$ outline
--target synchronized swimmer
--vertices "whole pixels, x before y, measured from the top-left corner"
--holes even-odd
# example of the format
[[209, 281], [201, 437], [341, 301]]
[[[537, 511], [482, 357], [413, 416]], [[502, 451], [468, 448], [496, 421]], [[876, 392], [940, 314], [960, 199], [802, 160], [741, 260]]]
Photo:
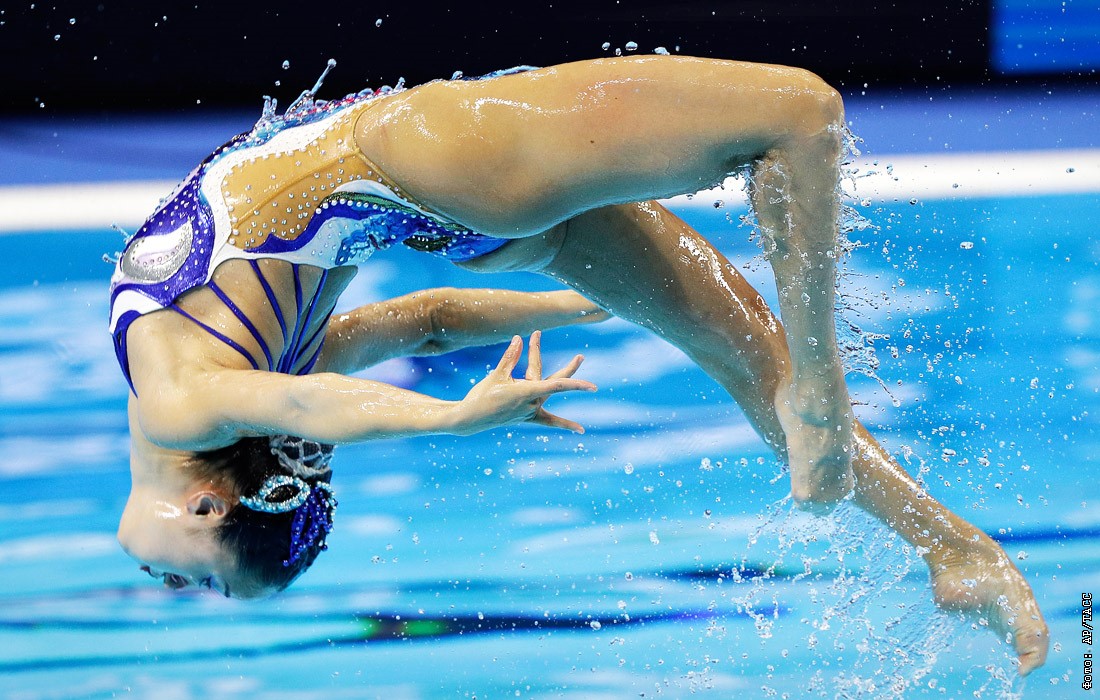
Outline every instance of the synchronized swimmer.
[[[173, 587], [203, 585], [246, 599], [287, 587], [323, 550], [336, 504], [330, 486], [332, 444], [443, 432], [465, 435], [520, 421], [582, 432], [581, 426], [546, 409], [553, 394], [596, 389], [576, 376], [582, 356], [543, 377], [539, 330], [619, 316], [651, 330], [679, 348], [731, 394], [777, 457], [789, 463], [794, 501], [823, 514], [847, 496], [924, 553], [938, 606], [978, 614], [1013, 643], [1023, 675], [1045, 663], [1049, 633], [1028, 584], [996, 542], [930, 497], [854, 418], [844, 380], [834, 326], [839, 164], [843, 148], [843, 105], [838, 93], [813, 74], [793, 67], [656, 55], [617, 58], [503, 72], [483, 79], [438, 81], [407, 90], [360, 94], [321, 104], [308, 92], [283, 116], [267, 110], [255, 129], [232, 140], [200, 164], [127, 243], [111, 283], [111, 330], [129, 394], [132, 488], [119, 528], [119, 542], [144, 570]], [[331, 316], [338, 296], [372, 253], [400, 244], [446, 258], [465, 268], [482, 272], [527, 270], [559, 280], [576, 291], [530, 294], [497, 290], [428, 290]], [[654, 199], [706, 188], [748, 166], [752, 203], [778, 287], [782, 326], [760, 296], [710, 243]], [[458, 401], [446, 401], [348, 375], [391, 357], [435, 354], [512, 339], [498, 366]], [[529, 333], [525, 378], [512, 377]]]

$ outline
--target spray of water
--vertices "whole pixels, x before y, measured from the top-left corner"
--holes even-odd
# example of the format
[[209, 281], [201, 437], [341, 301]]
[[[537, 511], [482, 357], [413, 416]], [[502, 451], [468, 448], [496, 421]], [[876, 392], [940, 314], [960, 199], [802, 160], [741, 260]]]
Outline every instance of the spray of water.
[[[830, 518], [814, 518], [792, 507], [789, 497], [771, 504], [750, 536], [740, 567], [733, 572], [738, 587], [730, 601], [738, 612], [751, 616], [762, 647], [777, 634], [776, 625], [799, 625], [808, 631], [802, 657], [808, 652], [812, 660], [801, 664], [806, 683], [796, 697], [841, 698], [845, 700], [895, 700], [930, 691], [936, 695], [948, 675], [953, 689], [961, 682], [974, 698], [1022, 698], [1022, 682], [1016, 677], [1010, 651], [1001, 649], [999, 662], [969, 669], [963, 679], [950, 664], [953, 648], [989, 643], [979, 626], [936, 609], [920, 554], [897, 535], [848, 502], [842, 503]], [[799, 621], [779, 614], [789, 604], [801, 612]], [[763, 688], [770, 696], [787, 697], [790, 688]], [[749, 560], [771, 562], [764, 566], [748, 564]]]

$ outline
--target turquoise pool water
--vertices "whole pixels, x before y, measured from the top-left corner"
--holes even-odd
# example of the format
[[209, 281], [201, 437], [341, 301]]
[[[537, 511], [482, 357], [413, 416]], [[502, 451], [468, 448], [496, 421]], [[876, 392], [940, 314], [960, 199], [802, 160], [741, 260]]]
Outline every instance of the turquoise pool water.
[[[112, 535], [128, 489], [125, 390], [105, 330], [108, 267], [99, 257], [120, 247], [117, 234], [99, 231], [0, 235], [0, 297], [0, 525], [0, 696], [15, 698], [246, 696], [250, 697], [523, 698], [716, 697], [1080, 697], [1081, 691], [1080, 594], [1100, 590], [1100, 504], [1095, 497], [1100, 406], [1100, 238], [1100, 201], [1085, 194], [872, 204], [864, 211], [879, 228], [854, 235], [868, 245], [854, 254], [845, 280], [861, 326], [874, 334], [881, 381], [851, 376], [862, 417], [938, 498], [1000, 540], [1033, 585], [1054, 635], [1049, 663], [1025, 682], [1016, 680], [1004, 645], [972, 624], [933, 612], [924, 567], [900, 540], [847, 507], [825, 521], [790, 512], [785, 477], [728, 398], [672, 347], [621, 321], [546, 334], [551, 360], [585, 352], [584, 375], [602, 386], [599, 394], [555, 401], [558, 409], [588, 426], [584, 437], [519, 428], [468, 438], [435, 437], [340, 448], [334, 480], [342, 503], [330, 550], [290, 592], [260, 604], [162, 591], [119, 550]], [[348, 306], [418, 288], [442, 285], [550, 288], [541, 278], [474, 276], [409, 251], [372, 259], [344, 296]], [[422, 361], [397, 361], [372, 370], [372, 376], [440, 396], [459, 397], [500, 351], [491, 348]], [[770, 298], [771, 284], [745, 229], [727, 221], [727, 210], [688, 209], [682, 213], [718, 243]]]

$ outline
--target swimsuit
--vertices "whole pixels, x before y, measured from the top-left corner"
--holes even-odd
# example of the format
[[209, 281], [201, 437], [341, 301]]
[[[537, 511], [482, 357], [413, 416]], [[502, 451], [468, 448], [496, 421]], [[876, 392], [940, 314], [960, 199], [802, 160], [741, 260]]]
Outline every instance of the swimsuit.
[[[427, 209], [406, 195], [360, 152], [352, 136], [356, 119], [375, 104], [378, 93], [366, 91], [335, 102], [298, 101], [284, 116], [275, 116], [271, 103], [253, 130], [235, 137], [200, 164], [157, 209], [128, 242], [112, 276], [110, 329], [121, 368], [133, 390], [127, 352], [127, 330], [136, 317], [168, 307], [181, 313], [244, 356], [254, 368], [296, 374], [308, 374], [320, 352], [321, 344], [310, 350], [317, 336], [303, 337], [311, 319], [332, 310], [315, 308], [329, 268], [362, 263], [376, 251], [398, 243], [456, 261], [469, 260], [502, 247], [508, 240], [478, 234]], [[248, 259], [278, 318], [285, 341], [283, 354], [274, 358], [254, 324], [212, 280], [215, 269], [229, 259]], [[204, 285], [211, 289], [257, 341], [264, 357], [253, 357], [242, 346], [179, 308], [175, 302], [183, 293]], [[274, 258], [292, 263], [298, 318], [286, 318], [257, 261], [261, 258]], [[322, 279], [310, 301], [304, 300], [299, 271], [302, 264], [322, 268]]]

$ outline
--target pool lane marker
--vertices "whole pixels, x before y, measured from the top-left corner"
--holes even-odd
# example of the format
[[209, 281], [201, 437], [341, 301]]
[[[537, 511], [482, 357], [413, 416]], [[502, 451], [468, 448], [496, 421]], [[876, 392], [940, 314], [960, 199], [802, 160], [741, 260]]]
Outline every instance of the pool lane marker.
[[[855, 163], [855, 179], [844, 181], [847, 194], [879, 204], [922, 199], [960, 199], [1090, 193], [1100, 193], [1100, 149], [1083, 149], [953, 154], [912, 154], [858, 159]], [[18, 232], [88, 230], [103, 229], [115, 224], [130, 229], [136, 228], [177, 184], [171, 181], [136, 181], [122, 182], [33, 185], [0, 187], [0, 234]], [[679, 196], [664, 201], [676, 210], [711, 209], [719, 199], [729, 209], [747, 206], [739, 182], [730, 180], [727, 189], [712, 189], [690, 196]]]

